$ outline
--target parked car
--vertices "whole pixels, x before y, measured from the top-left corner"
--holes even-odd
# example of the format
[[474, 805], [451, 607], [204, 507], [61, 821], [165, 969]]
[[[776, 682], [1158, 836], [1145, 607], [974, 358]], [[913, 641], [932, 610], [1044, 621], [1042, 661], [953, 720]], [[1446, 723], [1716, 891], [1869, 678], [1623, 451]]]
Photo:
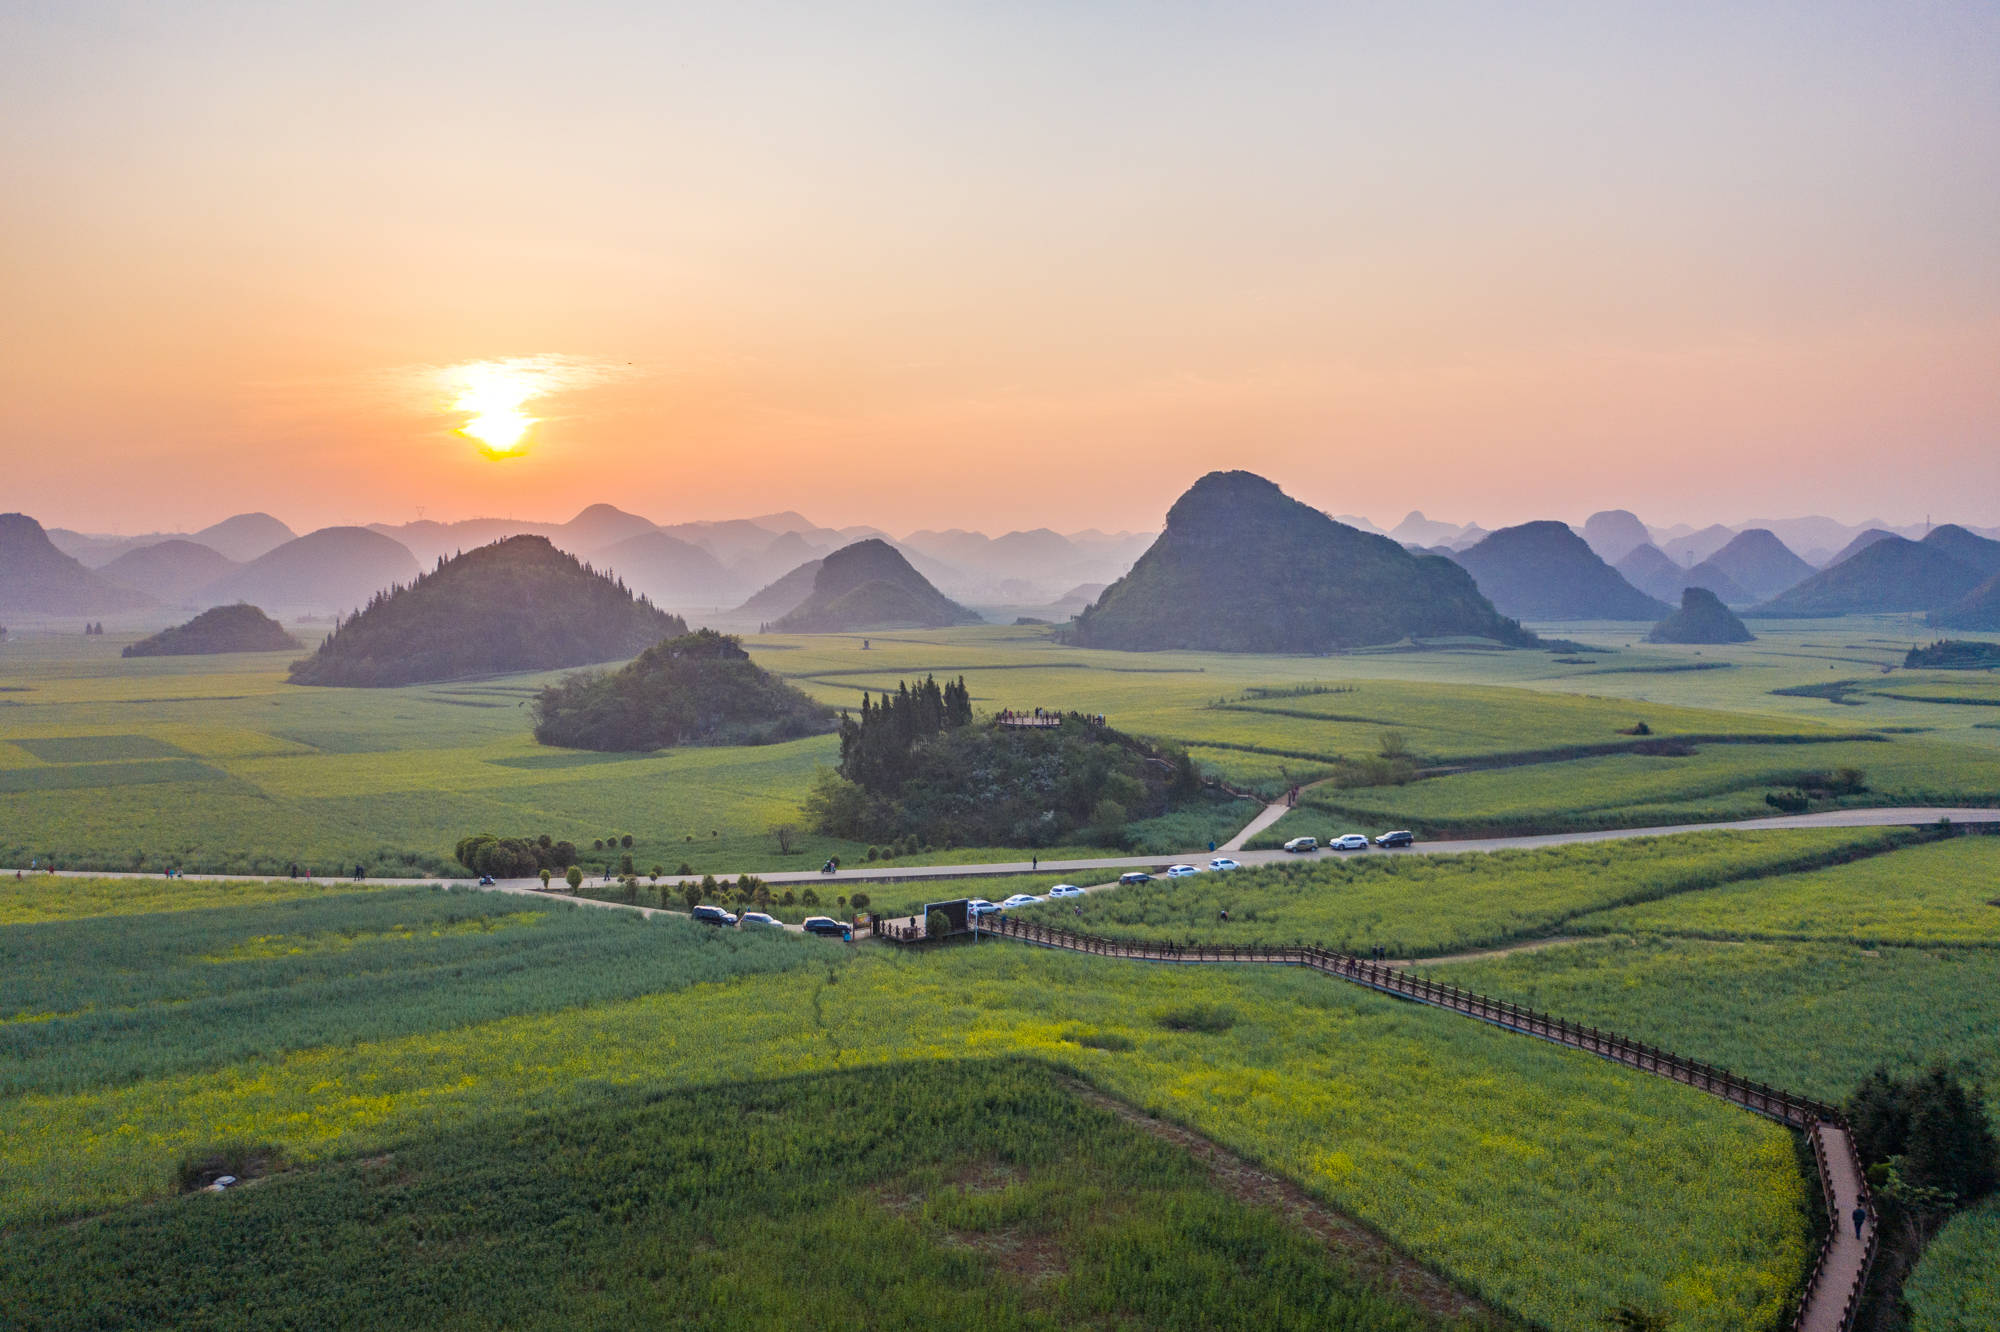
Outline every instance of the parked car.
[[711, 905], [703, 904], [694, 907], [691, 913], [692, 920], [718, 926], [733, 926], [737, 924], [737, 916], [723, 908]]
[[1153, 876], [1145, 872], [1134, 871], [1121, 874], [1118, 880], [1119, 885], [1134, 885], [1152, 882]]
[[1398, 830], [1385, 833], [1375, 838], [1376, 845], [1384, 847], [1412, 846], [1415, 839], [1412, 832], [1405, 830]]
[[1227, 871], [1241, 868], [1236, 860], [1225, 857], [1218, 857], [1208, 862], [1207, 868], [1211, 871]]
[[782, 922], [764, 912], [750, 911], [741, 914], [738, 921], [739, 926], [760, 926], [782, 928]]
[[1167, 868], [1164, 875], [1169, 878], [1176, 878], [1192, 876], [1199, 872], [1195, 866], [1186, 864], [1176, 864]]
[[806, 932], [825, 937], [843, 938], [847, 935], [849, 927], [841, 921], [825, 916], [813, 916], [805, 919], [801, 928]]
[[969, 899], [967, 913], [969, 918], [976, 918], [1001, 912], [1002, 908], [998, 905], [986, 899]]
[[1367, 850], [1370, 844], [1366, 836], [1356, 833], [1351, 833], [1328, 840], [1328, 849], [1345, 850]]
[[1001, 904], [1002, 911], [1039, 903], [1045, 899], [1031, 894], [1021, 893], [1009, 896]]
[[1085, 890], [1079, 886], [1065, 883], [1056, 885], [1048, 891], [1047, 896], [1051, 898], [1058, 898], [1079, 897], [1085, 895]]
[[1291, 839], [1283, 844], [1283, 849], [1288, 852], [1295, 853], [1307, 853], [1316, 852], [1319, 848], [1319, 844], [1316, 838], [1309, 836], [1302, 836]]

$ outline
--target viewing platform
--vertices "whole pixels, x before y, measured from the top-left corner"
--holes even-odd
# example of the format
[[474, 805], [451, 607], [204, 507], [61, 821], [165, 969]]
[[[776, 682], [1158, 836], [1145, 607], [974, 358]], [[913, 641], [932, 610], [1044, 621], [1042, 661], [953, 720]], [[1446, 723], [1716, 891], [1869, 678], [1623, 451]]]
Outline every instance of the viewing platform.
[[1066, 720], [1073, 720], [1100, 727], [1107, 723], [1103, 714], [1086, 715], [1079, 712], [1064, 713], [1049, 709], [1037, 708], [1030, 711], [1003, 710], [995, 715], [995, 723], [1001, 726], [1020, 728], [1058, 728]]

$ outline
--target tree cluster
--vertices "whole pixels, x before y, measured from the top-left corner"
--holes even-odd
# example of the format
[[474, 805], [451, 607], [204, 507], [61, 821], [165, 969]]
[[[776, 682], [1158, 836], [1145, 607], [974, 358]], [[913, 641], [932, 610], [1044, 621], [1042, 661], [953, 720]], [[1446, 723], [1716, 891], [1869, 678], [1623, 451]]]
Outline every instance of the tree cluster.
[[1980, 641], [1958, 640], [1937, 640], [1927, 646], [1910, 648], [1903, 665], [1909, 669], [2000, 669], [2000, 644]]
[[1885, 1178], [1895, 1182], [1889, 1192], [1949, 1209], [1974, 1203], [2000, 1186], [2000, 1152], [1979, 1091], [1961, 1084], [1941, 1063], [1916, 1076], [1901, 1080], [1879, 1067], [1862, 1081], [1844, 1107], [1858, 1150], [1873, 1179]]
[[522, 878], [535, 876], [544, 870], [561, 871], [577, 864], [577, 850], [570, 841], [555, 841], [546, 833], [534, 838], [512, 838], [484, 833], [461, 839], [456, 846], [454, 858], [467, 869], [496, 878]]
[[864, 691], [859, 718], [843, 715], [840, 725], [841, 775], [873, 792], [882, 793], [898, 787], [914, 772], [917, 745], [948, 730], [966, 727], [973, 719], [969, 692], [963, 677], [941, 686], [929, 675], [917, 685], [900, 682], [894, 695], [885, 690], [879, 703]]
[[645, 751], [668, 746], [773, 743], [827, 731], [833, 723], [829, 709], [755, 665], [736, 637], [706, 629], [657, 642], [617, 672], [580, 672], [542, 690], [533, 702], [534, 736], [542, 744], [611, 752]]

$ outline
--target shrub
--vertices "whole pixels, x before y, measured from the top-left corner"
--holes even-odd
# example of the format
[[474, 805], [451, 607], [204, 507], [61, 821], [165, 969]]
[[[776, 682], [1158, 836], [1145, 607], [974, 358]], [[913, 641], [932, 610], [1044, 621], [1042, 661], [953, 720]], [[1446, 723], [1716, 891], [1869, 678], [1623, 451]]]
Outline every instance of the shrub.
[[1228, 1030], [1235, 1024], [1236, 1018], [1232, 1010], [1222, 1005], [1203, 1004], [1179, 1007], [1163, 1011], [1155, 1015], [1156, 1024], [1169, 1031], [1215, 1034]]
[[580, 888], [583, 880], [582, 872], [579, 866], [572, 864], [568, 868], [565, 874], [565, 881], [569, 888], [573, 890]]
[[864, 910], [870, 905], [871, 899], [867, 892], [855, 892], [849, 899], [854, 909], [859, 910]]

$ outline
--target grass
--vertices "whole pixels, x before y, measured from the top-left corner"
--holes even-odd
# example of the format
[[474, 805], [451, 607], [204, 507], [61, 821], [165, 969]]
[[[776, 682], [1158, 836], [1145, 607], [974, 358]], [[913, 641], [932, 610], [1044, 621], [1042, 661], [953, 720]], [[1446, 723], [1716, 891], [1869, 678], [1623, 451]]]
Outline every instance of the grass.
[[1037, 1329], [1108, 1325], [1165, 1329], [1341, 1329], [1426, 1332], [1501, 1326], [1497, 1318], [1440, 1316], [1385, 1292], [1284, 1217], [1226, 1194], [1187, 1153], [1070, 1094], [1047, 1068], [1020, 1060], [919, 1064], [631, 1098], [564, 1117], [417, 1139], [378, 1156], [30, 1236], [0, 1259], [0, 1284], [17, 1292], [12, 1325], [36, 1331], [96, 1327], [111, 1309], [125, 1328], [255, 1329], [276, 1326], [606, 1326]]
[[0, 877], [0, 926], [117, 915], [147, 914], [319, 899], [368, 890], [369, 884], [332, 880], [220, 881], [164, 878], [105, 878], [29, 875], [20, 878]]
[[1910, 1332], [1975, 1332], [2000, 1326], [2000, 1198], [1992, 1198], [1978, 1208], [1954, 1218], [1926, 1250], [1919, 1265], [1903, 1288], [1903, 1298], [1911, 1313]]
[[850, 960], [412, 1033], [316, 1043], [125, 1083], [7, 1097], [8, 1134], [0, 1146], [0, 1224], [22, 1227], [160, 1197], [182, 1157], [225, 1141], [268, 1143], [302, 1166], [369, 1156], [413, 1140], [523, 1127], [691, 1088], [907, 1062], [1024, 1055], [1063, 1065], [1118, 1096], [1199, 1131], [1291, 1178], [1507, 1309], [1555, 1329], [1597, 1328], [1619, 1303], [1664, 1310], [1695, 1329], [1755, 1326], [1782, 1311], [1807, 1260], [1804, 1189], [1785, 1133], [1688, 1089], [1299, 972], [1161, 969], [997, 944], [906, 957], [871, 949]]
[[1383, 945], [1392, 956], [1415, 956], [1494, 945], [1558, 931], [1574, 919], [1619, 904], [1673, 900], [1727, 883], [1874, 854], [1912, 839], [1906, 830], [1858, 829], [1750, 833], [1722, 832], [1450, 856], [1409, 856], [1371, 852], [1156, 882], [1025, 909], [1021, 915], [1113, 937], [1186, 943], [1287, 944], [1304, 941], [1357, 951]]
[[1568, 924], [1573, 932], [1658, 934], [1725, 939], [1787, 939], [1920, 945], [2000, 944], [2000, 837], [1977, 835], [1913, 846], [1864, 861], [1798, 874], [1742, 882], [1678, 896], [1674, 899], [1588, 915]]

